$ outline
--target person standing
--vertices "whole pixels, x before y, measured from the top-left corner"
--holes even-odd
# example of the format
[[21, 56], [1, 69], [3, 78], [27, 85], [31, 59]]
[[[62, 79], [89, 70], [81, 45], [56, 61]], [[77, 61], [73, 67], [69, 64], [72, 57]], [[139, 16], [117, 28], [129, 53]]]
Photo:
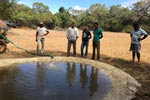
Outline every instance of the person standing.
[[98, 23], [96, 21], [94, 24], [93, 36], [94, 34], [93, 41], [93, 51], [92, 58], [94, 61], [95, 57], [95, 51], [97, 48], [97, 60], [100, 60], [100, 39], [104, 38], [103, 37], [103, 34], [101, 29], [98, 27]]
[[[81, 49], [81, 57], [87, 57], [88, 51], [89, 39], [91, 39], [91, 34], [89, 30], [88, 31], [88, 26], [86, 25], [83, 30], [82, 34], [82, 38]], [[86, 46], [85, 55], [83, 55], [84, 46], [85, 48]]]
[[66, 33], [66, 36], [68, 40], [68, 45], [67, 52], [67, 56], [70, 56], [70, 51], [72, 43], [73, 45], [73, 54], [75, 58], [76, 54], [76, 40], [78, 39], [79, 35], [78, 28], [75, 27], [75, 23], [73, 21], [71, 24], [71, 27], [69, 27]]
[[[39, 54], [39, 51], [42, 55], [44, 52], [44, 43], [45, 37], [43, 36], [45, 36], [50, 33], [49, 32], [43, 25], [43, 22], [40, 22], [39, 27], [37, 27], [36, 31], [36, 35], [37, 49], [37, 54]], [[41, 43], [41, 50], [39, 50], [39, 49]]]
[[140, 62], [140, 54], [141, 46], [140, 41], [144, 40], [148, 35], [143, 29], [141, 29], [138, 23], [134, 23], [133, 25], [133, 29], [135, 29], [130, 33], [131, 41], [130, 51], [132, 51], [132, 60], [134, 63], [135, 59], [135, 55], [137, 55], [138, 62]]

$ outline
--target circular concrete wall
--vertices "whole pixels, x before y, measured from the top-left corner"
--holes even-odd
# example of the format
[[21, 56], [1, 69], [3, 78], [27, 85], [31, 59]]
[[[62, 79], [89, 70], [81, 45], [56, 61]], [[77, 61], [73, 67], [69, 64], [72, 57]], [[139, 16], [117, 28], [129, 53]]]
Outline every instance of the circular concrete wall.
[[119, 69], [115, 68], [115, 67], [108, 64], [107, 64], [92, 60], [74, 57], [54, 57], [54, 59], [52, 59], [49, 57], [39, 57], [35, 58], [24, 58], [8, 59], [0, 60], [0, 68], [4, 68], [12, 64], [19, 63], [31, 62], [44, 61], [51, 61], [55, 62], [59, 61], [72, 62], [76, 62], [81, 63], [88, 64], [95, 67], [99, 68], [105, 75], [107, 75], [111, 82], [112, 87], [111, 88], [110, 92], [108, 94], [104, 99], [105, 100], [132, 100], [130, 99], [134, 98], [136, 92], [138, 88], [139, 87], [141, 86], [135, 79], [128, 74]]

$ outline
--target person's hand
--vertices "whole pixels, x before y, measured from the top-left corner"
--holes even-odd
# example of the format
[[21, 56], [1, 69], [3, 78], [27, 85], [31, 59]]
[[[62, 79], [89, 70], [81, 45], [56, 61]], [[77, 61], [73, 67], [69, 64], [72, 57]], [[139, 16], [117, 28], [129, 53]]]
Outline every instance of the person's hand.
[[138, 37], [138, 41], [141, 41], [140, 37], [139, 39]]
[[46, 34], [48, 33], [44, 34], [44, 36], [48, 35]]
[[78, 37], [78, 35], [76, 38], [77, 41]]

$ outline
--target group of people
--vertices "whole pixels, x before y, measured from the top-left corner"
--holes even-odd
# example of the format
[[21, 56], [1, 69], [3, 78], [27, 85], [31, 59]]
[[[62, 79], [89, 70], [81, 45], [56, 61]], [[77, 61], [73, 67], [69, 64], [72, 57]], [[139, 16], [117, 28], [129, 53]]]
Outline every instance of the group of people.
[[[131, 42], [130, 51], [132, 51], [132, 58], [134, 62], [135, 60], [135, 55], [137, 55], [138, 61], [139, 63], [140, 61], [140, 52], [141, 48], [140, 41], [145, 39], [148, 35], [143, 29], [141, 29], [138, 23], [134, 23], [133, 26], [133, 30], [130, 35], [131, 35]], [[67, 52], [67, 56], [70, 56], [70, 53], [71, 45], [73, 45], [73, 56], [76, 57], [76, 42], [79, 36], [78, 28], [76, 27], [75, 26], [75, 22], [72, 22], [70, 27], [67, 30], [66, 35], [68, 42]], [[101, 28], [99, 28], [99, 25], [96, 21], [94, 24], [93, 35], [93, 39], [92, 46], [93, 47], [92, 58], [94, 61], [95, 57], [95, 52], [97, 49], [97, 60], [100, 60], [100, 41], [103, 37], [103, 34]], [[40, 24], [36, 31], [37, 50], [37, 53], [39, 53], [43, 54], [44, 52], [44, 36], [45, 36], [50, 32], [43, 26], [43, 22], [40, 22]], [[82, 30], [82, 35], [81, 52], [81, 57], [87, 57], [88, 53], [89, 39], [91, 39], [92, 37], [91, 33], [88, 28], [88, 25], [85, 25], [83, 31]], [[39, 46], [41, 43], [41, 49], [40, 51]], [[85, 49], [85, 54], [84, 51], [84, 47]]]
[[[66, 33], [66, 36], [68, 40], [68, 43], [67, 56], [70, 56], [70, 50], [72, 43], [73, 45], [73, 55], [76, 56], [76, 40], [78, 39], [79, 35], [78, 29], [75, 27], [75, 23], [73, 21], [71, 24], [71, 27], [69, 27]], [[92, 59], [95, 59], [95, 51], [97, 47], [97, 58], [99, 61], [100, 57], [100, 40], [103, 36], [102, 31], [98, 26], [98, 23], [96, 23], [98, 22], [94, 23], [94, 27], [93, 34], [94, 34], [93, 39], [93, 50]], [[87, 57], [88, 53], [89, 38], [90, 40], [92, 37], [91, 33], [88, 29], [88, 27], [89, 26], [85, 25], [82, 33], [82, 37], [81, 50], [81, 57]], [[83, 52], [84, 50], [85, 47], [85, 53]]]

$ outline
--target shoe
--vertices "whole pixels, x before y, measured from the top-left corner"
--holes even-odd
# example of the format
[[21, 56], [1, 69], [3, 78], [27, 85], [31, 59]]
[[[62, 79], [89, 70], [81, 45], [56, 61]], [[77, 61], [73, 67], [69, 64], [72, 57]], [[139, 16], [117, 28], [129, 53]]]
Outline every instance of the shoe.
[[42, 48], [41, 50], [41, 54], [44, 54], [44, 49]]

